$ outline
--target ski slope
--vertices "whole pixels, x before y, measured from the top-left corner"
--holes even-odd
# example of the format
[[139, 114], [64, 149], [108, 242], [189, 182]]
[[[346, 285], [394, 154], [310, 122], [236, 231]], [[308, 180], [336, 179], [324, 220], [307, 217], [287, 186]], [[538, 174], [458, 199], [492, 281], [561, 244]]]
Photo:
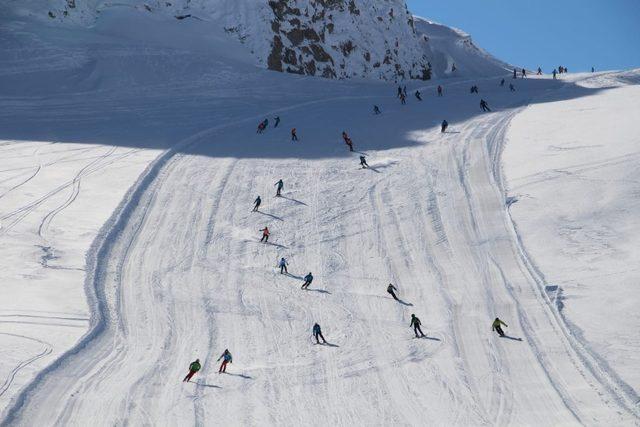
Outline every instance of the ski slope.
[[[500, 77], [446, 80], [444, 98], [434, 96], [439, 80], [422, 85], [423, 103], [410, 96], [405, 107], [394, 97], [395, 87], [367, 81], [336, 82], [260, 71], [241, 59], [236, 46], [217, 38], [213, 47], [203, 43], [179, 58], [189, 38], [162, 45], [152, 34], [137, 45], [118, 32], [123, 15], [107, 15], [100, 36], [84, 33], [90, 67], [64, 63], [84, 85], [71, 95], [56, 85], [46, 100], [55, 107], [34, 115], [40, 96], [19, 96], [19, 87], [3, 86], [2, 119], [8, 142], [1, 147], [24, 163], [24, 170], [34, 170], [43, 147], [62, 148], [64, 156], [83, 153], [69, 168], [45, 159], [36, 165], [57, 164], [50, 178], [11, 188], [11, 209], [29, 214], [0, 237], [22, 252], [30, 263], [6, 274], [8, 279], [23, 272], [41, 275], [32, 288], [6, 287], [2, 300], [20, 303], [13, 313], [23, 317], [35, 299], [39, 310], [76, 312], [48, 325], [2, 322], [1, 336], [11, 355], [2, 425], [331, 425], [638, 425], [637, 395], [624, 383], [632, 365], [604, 364], [587, 338], [576, 334], [547, 291], [524, 233], [515, 224], [501, 161], [503, 150], [513, 144], [510, 125], [532, 109], [550, 109], [557, 100], [585, 101], [607, 93], [606, 84], [534, 78], [516, 82], [516, 93], [498, 85]], [[60, 188], [60, 201], [29, 211], [36, 198]], [[226, 347], [235, 356], [225, 375], [217, 375], [217, 359]], [[189, 363], [199, 357], [204, 367], [190, 384], [181, 382]], [[41, 262], [39, 229], [59, 257]], [[427, 339], [415, 339], [409, 325], [411, 312], [421, 318]], [[310, 328], [318, 321], [330, 345], [313, 345]], [[509, 325], [502, 340], [489, 329], [496, 315]], [[344, 129], [352, 137], [357, 153], [350, 154], [339, 136]], [[282, 256], [288, 258], [290, 275], [280, 275], [275, 265]], [[400, 304], [384, 292], [390, 281], [399, 288]], [[301, 291], [302, 277], [311, 271], [316, 278], [308, 291]], [[263, 136], [255, 133], [256, 124], [267, 116], [271, 124]], [[269, 244], [259, 244], [260, 229], [267, 225], [272, 232]], [[486, 99], [494, 112], [480, 114], [479, 97]], [[274, 197], [276, 180], [284, 179], [283, 198]], [[359, 153], [365, 153], [371, 169], [358, 168]], [[80, 300], [79, 275], [84, 277], [87, 302]], [[264, 199], [259, 213], [250, 212], [256, 195]], [[115, 107], [122, 113], [109, 122], [101, 119]], [[299, 143], [288, 140], [291, 127], [298, 128]], [[438, 123], [447, 118], [450, 131], [441, 135]], [[48, 145], [42, 123], [58, 142]], [[197, 58], [189, 71], [182, 65], [186, 57]], [[194, 22], [189, 34], [202, 35], [203, 28]], [[480, 85], [480, 95], [468, 94], [471, 83]], [[176, 76], [169, 88], [163, 87], [163, 76]], [[379, 105], [384, 114], [373, 116], [372, 104]], [[283, 119], [278, 129], [272, 127], [275, 114]], [[82, 110], [82, 120], [64, 120]], [[49, 263], [79, 270], [50, 269]], [[40, 124], [25, 132], [25, 123]], [[169, 35], [183, 34], [169, 26]]]

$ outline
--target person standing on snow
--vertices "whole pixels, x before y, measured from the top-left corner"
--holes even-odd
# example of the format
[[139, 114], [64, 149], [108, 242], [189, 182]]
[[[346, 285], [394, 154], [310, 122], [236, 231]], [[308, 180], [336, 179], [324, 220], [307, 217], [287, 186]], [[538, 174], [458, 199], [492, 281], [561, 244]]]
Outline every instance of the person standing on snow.
[[274, 124], [274, 128], [277, 128], [280, 122], [280, 117], [278, 116], [277, 115], [274, 119], [275, 123]]
[[309, 285], [312, 283], [313, 279], [312, 273], [310, 271], [304, 278], [305, 281], [302, 286], [301, 289], [308, 289]]
[[522, 78], [526, 78], [527, 77], [526, 73], [526, 69], [522, 68], [521, 72]]
[[503, 87], [505, 83], [505, 79], [503, 78], [500, 83], [500, 86]]
[[258, 210], [258, 209], [261, 204], [261, 198], [259, 195], [254, 201], [254, 205], [253, 212], [259, 211]]
[[538, 67], [537, 71], [537, 75], [542, 75], [542, 71], [541, 67]]
[[441, 85], [438, 85], [437, 89], [437, 93], [439, 97], [442, 97], [443, 95], [443, 89]]
[[497, 317], [496, 317], [492, 324], [492, 331], [496, 331], [501, 337], [504, 337], [504, 332], [501, 327], [501, 325], [503, 325], [508, 328], [508, 325], [502, 321]]
[[282, 257], [279, 263], [280, 270], [280, 274], [288, 273], [287, 266], [288, 264], [285, 258], [283, 257]]
[[513, 79], [517, 79], [517, 70], [515, 67], [513, 70]]
[[232, 356], [228, 349], [225, 349], [225, 350], [221, 356], [216, 360], [219, 361], [223, 359], [219, 369], [219, 373], [226, 373], [226, 367], [228, 363], [232, 363]]
[[270, 234], [269, 230], [267, 226], [265, 226], [265, 228], [258, 231], [262, 231], [263, 233], [262, 237], [260, 241], [261, 242], [269, 243], [268, 242], [268, 241]]
[[377, 115], [381, 114], [381, 112], [378, 106], [376, 105], [374, 105], [373, 110], [374, 114]]
[[360, 158], [360, 164], [363, 169], [368, 167], [369, 165], [367, 163], [366, 159], [364, 155], [361, 155]]
[[291, 133], [291, 142], [298, 141], [297, 133], [296, 128], [292, 128]]
[[326, 344], [326, 341], [322, 334], [321, 328], [319, 324], [317, 323], [315, 323], [312, 330], [313, 331], [313, 335], [315, 338], [317, 342], [317, 344], [320, 344], [319, 338], [321, 338], [323, 342], [323, 344]]
[[391, 284], [389, 284], [387, 288], [387, 292], [392, 296], [394, 300], [398, 301], [399, 300], [394, 291], [398, 291], [396, 290], [398, 289]]
[[488, 106], [487, 102], [483, 99], [481, 99], [480, 104], [481, 109], [486, 112], [487, 111], [491, 111], [489, 107]]
[[448, 126], [448, 122], [445, 120], [444, 119], [441, 125], [441, 133], [445, 133]]
[[283, 188], [283, 181], [281, 178], [279, 181], [274, 184], [274, 186], [278, 186], [277, 187], [276, 197], [280, 197], [281, 196], [281, 192]]
[[[410, 327], [413, 327], [416, 338], [425, 337], [425, 335], [422, 331], [420, 325], [421, 327], [421, 322], [419, 318], [414, 315], [416, 314], [412, 314], [411, 316], [411, 320]], [[420, 335], [417, 334], [420, 333]]]
[[422, 101], [421, 94], [419, 90], [416, 90], [415, 95], [416, 98], [420, 101]]
[[201, 365], [199, 359], [196, 359], [196, 361], [192, 362], [189, 367], [189, 373], [184, 377], [183, 382], [190, 382], [191, 378], [201, 369]]

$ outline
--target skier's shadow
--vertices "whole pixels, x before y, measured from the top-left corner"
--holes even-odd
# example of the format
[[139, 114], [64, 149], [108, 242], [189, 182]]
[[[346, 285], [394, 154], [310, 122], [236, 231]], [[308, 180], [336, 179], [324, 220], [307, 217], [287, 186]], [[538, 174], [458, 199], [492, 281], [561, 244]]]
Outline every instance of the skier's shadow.
[[509, 336], [505, 334], [506, 335], [501, 336], [501, 338], [510, 339], [510, 340], [519, 341], [521, 342], [522, 340], [522, 338]]
[[314, 292], [316, 292], [324, 294], [330, 294], [332, 293], [326, 290], [320, 289], [311, 289], [307, 288], [306, 290]]
[[305, 279], [301, 276], [297, 276], [293, 274], [289, 273], [285, 273], [283, 274], [289, 277], [294, 278], [298, 280], [302, 280]]
[[382, 173], [379, 170], [371, 166], [368, 166], [366, 169], [370, 170], [376, 173]]
[[275, 243], [270, 242], [266, 241], [268, 242], [264, 242], [264, 244], [277, 247], [280, 248], [287, 249], [287, 247], [283, 245]]
[[459, 131], [446, 131], [442, 133], [449, 134], [458, 134], [462, 132]]
[[301, 205], [308, 206], [307, 204], [303, 202], [289, 197], [283, 196], [281, 194], [280, 198], [286, 199], [293, 202]]
[[340, 347], [339, 345], [327, 342], [323, 343], [322, 345], [335, 348]]
[[216, 388], [221, 389], [222, 387], [216, 385], [204, 383], [205, 382], [197, 382], [195, 383], [199, 386], [211, 388]]
[[411, 303], [406, 302], [400, 299], [396, 300], [401, 304], [407, 306], [413, 306], [413, 304]]
[[256, 211], [256, 212], [274, 219], [280, 221], [285, 221], [282, 218], [272, 214], [260, 211]]
[[226, 373], [226, 375], [238, 377], [245, 379], [253, 379], [253, 377], [249, 376], [250, 375], [240, 374], [230, 373]]

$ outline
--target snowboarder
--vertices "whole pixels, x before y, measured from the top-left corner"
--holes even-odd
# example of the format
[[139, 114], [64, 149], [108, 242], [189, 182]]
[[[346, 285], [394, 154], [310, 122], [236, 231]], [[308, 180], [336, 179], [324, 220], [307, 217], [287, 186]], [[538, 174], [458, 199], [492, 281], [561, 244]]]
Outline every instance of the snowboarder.
[[311, 272], [309, 272], [304, 278], [305, 281], [302, 286], [301, 289], [308, 289], [308, 287], [311, 283], [313, 281], [313, 277]]
[[[420, 325], [421, 327], [421, 322], [419, 318], [414, 315], [416, 314], [412, 314], [411, 316], [411, 320], [410, 327], [412, 326], [414, 328], [414, 332], [416, 336], [416, 338], [425, 337], [425, 335], [422, 331]], [[417, 334], [420, 333], [420, 336]]]
[[515, 67], [513, 70], [513, 79], [517, 79], [517, 70]]
[[402, 105], [405, 105], [406, 103], [406, 97], [403, 92], [400, 96], [400, 100]]
[[285, 258], [283, 257], [282, 257], [279, 263], [280, 270], [280, 274], [288, 273], [287, 266], [288, 264]]
[[232, 356], [228, 349], [225, 349], [225, 350], [221, 356], [219, 357], [217, 361], [223, 360], [221, 364], [219, 369], [219, 373], [226, 373], [226, 367], [228, 363], [232, 363]]
[[503, 78], [500, 83], [500, 86], [503, 87], [505, 83], [505, 79]]
[[265, 226], [265, 228], [258, 231], [262, 231], [263, 233], [262, 237], [260, 241], [261, 242], [269, 243], [268, 242], [268, 238], [269, 240], [270, 233], [267, 226]]
[[254, 212], [258, 211], [259, 207], [261, 204], [261, 198], [259, 195], [254, 201], [254, 205], [253, 212]]
[[184, 377], [183, 382], [189, 382], [194, 375], [201, 369], [201, 365], [199, 359], [195, 359], [197, 360], [193, 362], [189, 365], [189, 373]]
[[481, 99], [480, 104], [481, 109], [486, 112], [487, 111], [491, 111], [489, 107], [488, 106], [487, 102], [483, 99]]
[[366, 159], [364, 155], [361, 155], [360, 158], [360, 164], [362, 168], [367, 168], [368, 166]]
[[298, 141], [297, 133], [296, 128], [292, 128], [291, 133], [291, 141]]
[[281, 196], [281, 192], [283, 188], [283, 180], [281, 179], [275, 183], [274, 186], [278, 186], [277, 187], [276, 197], [280, 197]]
[[374, 104], [373, 111], [375, 115], [381, 114], [381, 112], [378, 106]]
[[319, 338], [321, 338], [323, 342], [323, 344], [326, 344], [326, 341], [322, 334], [321, 328], [319, 324], [317, 323], [315, 323], [312, 330], [313, 331], [313, 335], [315, 338], [317, 342], [317, 344], [320, 344]]
[[443, 89], [441, 85], [438, 85], [437, 89], [437, 93], [439, 97], [443, 96]]
[[277, 128], [280, 122], [280, 117], [278, 116], [277, 115], [274, 119], [275, 123], [274, 124], [274, 128]]
[[511, 92], [515, 92], [516, 90], [513, 84], [510, 84], [509, 87]]
[[492, 324], [492, 331], [496, 331], [501, 337], [504, 337], [505, 335], [501, 327], [501, 325], [503, 325], [508, 328], [508, 325], [502, 321], [497, 317], [496, 317]]
[[444, 119], [441, 125], [441, 133], [445, 133], [448, 126], [448, 122], [445, 120]]
[[554, 68], [552, 73], [554, 81], [556, 78], [557, 80], [557, 70], [555, 69]]
[[419, 90], [416, 90], [415, 95], [416, 98], [420, 101], [422, 101], [421, 94]]
[[537, 71], [537, 75], [542, 75], [542, 71], [541, 67], [538, 67]]
[[394, 298], [394, 300], [398, 301], [398, 298], [394, 292], [395, 291], [397, 291], [397, 287], [396, 289], [392, 284], [389, 284], [387, 288], [387, 292]]
[[527, 77], [526, 73], [526, 69], [522, 68], [521, 73], [522, 78], [526, 78]]

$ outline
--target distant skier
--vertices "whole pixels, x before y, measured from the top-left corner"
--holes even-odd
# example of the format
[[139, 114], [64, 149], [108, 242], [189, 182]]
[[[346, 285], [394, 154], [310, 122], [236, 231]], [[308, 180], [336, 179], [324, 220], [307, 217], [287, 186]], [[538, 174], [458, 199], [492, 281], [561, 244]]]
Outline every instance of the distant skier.
[[288, 273], [287, 265], [289, 265], [284, 257], [282, 257], [279, 263], [280, 270], [280, 274]]
[[304, 278], [305, 281], [304, 282], [301, 288], [302, 289], [308, 289], [309, 285], [311, 284], [313, 280], [313, 276], [311, 272], [309, 272]]
[[387, 288], [387, 292], [394, 298], [394, 300], [398, 301], [399, 300], [394, 291], [398, 291], [396, 290], [398, 289], [391, 284], [389, 284]]
[[321, 328], [319, 324], [317, 323], [315, 323], [312, 330], [313, 331], [313, 335], [315, 338], [317, 342], [317, 344], [320, 344], [319, 338], [321, 338], [323, 342], [323, 344], [326, 344], [326, 341], [322, 334]]
[[447, 128], [448, 128], [448, 122], [445, 120], [444, 119], [441, 125], [441, 133], [445, 133]]
[[527, 77], [526, 70], [527, 69], [522, 68], [521, 73], [522, 78], [526, 78]]
[[505, 79], [503, 78], [500, 83], [500, 86], [503, 87], [505, 83]]
[[557, 79], [557, 70], [555, 69], [553, 69], [552, 73], [554, 81], [555, 80]]
[[274, 128], [277, 128], [280, 122], [280, 117], [278, 116], [277, 115], [274, 119], [275, 123], [274, 124]]
[[508, 328], [508, 325], [502, 321], [497, 317], [496, 317], [492, 324], [492, 331], [496, 331], [501, 337], [505, 336], [504, 332], [501, 327], [501, 325], [503, 325]]
[[454, 64], [453, 62], [451, 71], [452, 73], [456, 71], [457, 69], [455, 65], [455, 62]]
[[416, 90], [415, 95], [416, 98], [420, 101], [422, 101], [421, 94], [419, 90]]
[[595, 72], [595, 68], [593, 67], [591, 67], [591, 73], [594, 73]]
[[406, 97], [403, 92], [400, 96], [400, 100], [402, 105], [405, 105], [406, 103]]
[[541, 67], [538, 67], [537, 71], [537, 75], [542, 75], [542, 71]]
[[443, 89], [441, 85], [438, 85], [437, 89], [437, 93], [439, 97], [442, 97], [443, 95]]
[[254, 212], [258, 211], [259, 207], [261, 204], [261, 198], [259, 195], [254, 201], [254, 205], [253, 212]]
[[376, 105], [374, 105], [373, 110], [374, 114], [377, 115], [381, 114], [381, 112], [378, 106]]
[[216, 360], [219, 361], [222, 359], [222, 362], [219, 369], [219, 373], [226, 373], [226, 368], [228, 363], [232, 363], [232, 356], [228, 349], [225, 349], [225, 350], [221, 356]]
[[291, 133], [291, 142], [298, 141], [297, 133], [296, 128], [292, 128]]
[[489, 107], [488, 106], [487, 102], [483, 99], [481, 99], [480, 104], [481, 109], [485, 112], [489, 111], [489, 112], [491, 111]]
[[402, 87], [400, 86], [398, 86], [397, 91], [397, 97], [400, 98], [400, 96], [401, 96], [403, 92], [402, 91]]
[[404, 86], [403, 87], [403, 94], [405, 97], [406, 99], [407, 95], [407, 89], [406, 85]]
[[513, 84], [511, 84], [510, 83], [509, 88], [511, 92], [515, 92], [516, 90]]
[[[419, 318], [414, 315], [416, 314], [412, 314], [411, 316], [411, 320], [410, 327], [412, 326], [414, 328], [414, 332], [416, 336], [416, 338], [425, 337], [425, 335], [422, 331], [420, 325], [421, 327], [421, 322]], [[420, 333], [420, 335], [417, 334]]]
[[517, 79], [517, 70], [515, 67], [513, 70], [513, 79]]
[[281, 192], [283, 188], [284, 184], [282, 179], [281, 179], [275, 183], [274, 186], [278, 186], [277, 187], [276, 197], [280, 197], [281, 196]]
[[194, 375], [201, 369], [201, 365], [199, 359], [195, 359], [197, 360], [193, 362], [189, 365], [189, 373], [184, 377], [183, 382], [189, 382]]
[[265, 226], [265, 228], [258, 231], [262, 231], [263, 233], [262, 237], [260, 241], [261, 242], [269, 243], [268, 242], [268, 241], [270, 234], [269, 230], [267, 226]]
[[264, 132], [265, 128], [264, 122], [262, 122], [258, 125], [257, 129], [257, 133], [262, 134]]
[[364, 155], [361, 155], [360, 158], [360, 164], [363, 169], [368, 167], [369, 165], [367, 163], [366, 159]]

